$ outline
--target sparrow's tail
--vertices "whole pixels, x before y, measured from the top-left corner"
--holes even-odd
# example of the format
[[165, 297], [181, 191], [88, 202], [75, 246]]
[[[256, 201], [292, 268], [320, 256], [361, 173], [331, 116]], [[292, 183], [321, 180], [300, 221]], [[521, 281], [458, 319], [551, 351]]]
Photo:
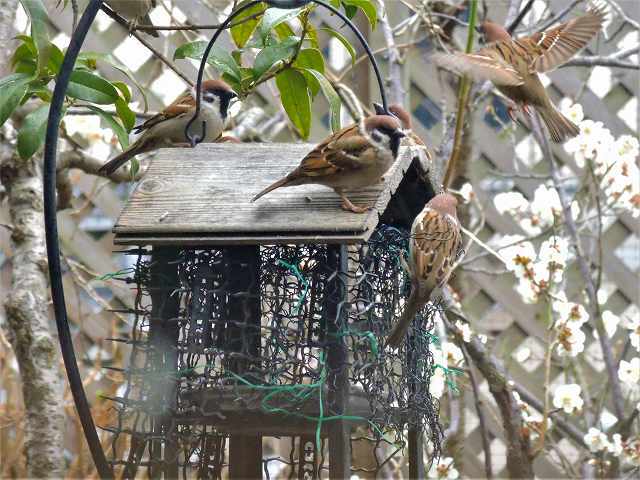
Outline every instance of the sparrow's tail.
[[144, 143], [139, 140], [135, 142], [127, 149], [103, 165], [98, 172], [101, 174], [109, 175], [113, 173], [132, 158], [141, 153], [144, 153], [147, 149]]
[[578, 127], [561, 113], [552, 105], [541, 107], [537, 109], [548, 129], [552, 138], [555, 143], [561, 143], [578, 135], [580, 131]]
[[[153, 26], [152, 20], [151, 19], [149, 15], [149, 13], [148, 13], [141, 19], [140, 23], [143, 25], [148, 26]], [[158, 31], [154, 30], [145, 30], [145, 33], [157, 38], [159, 37], [159, 35]]]
[[406, 336], [407, 332], [417, 313], [425, 304], [430, 296], [421, 296], [416, 288], [412, 288], [411, 293], [407, 301], [403, 312], [399, 320], [392, 330], [387, 339], [386, 345], [395, 348], [399, 347]]
[[258, 199], [276, 189], [284, 186], [288, 185], [291, 179], [287, 176], [270, 185], [263, 190], [252, 198], [250, 202], [254, 202]]

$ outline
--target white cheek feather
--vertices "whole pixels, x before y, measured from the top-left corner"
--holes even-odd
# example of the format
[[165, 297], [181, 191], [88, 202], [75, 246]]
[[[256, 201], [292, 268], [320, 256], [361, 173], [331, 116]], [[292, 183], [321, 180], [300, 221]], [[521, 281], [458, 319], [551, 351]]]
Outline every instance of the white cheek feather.
[[446, 214], [446, 217], [449, 221], [455, 225], [459, 224], [458, 223], [458, 219], [454, 217], [454, 216], [450, 214]]

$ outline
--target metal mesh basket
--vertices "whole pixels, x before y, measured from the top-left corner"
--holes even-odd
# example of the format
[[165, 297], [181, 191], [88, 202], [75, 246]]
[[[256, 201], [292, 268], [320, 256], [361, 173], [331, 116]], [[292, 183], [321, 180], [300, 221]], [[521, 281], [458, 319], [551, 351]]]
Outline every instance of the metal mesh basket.
[[353, 451], [369, 444], [372, 460], [366, 465], [352, 464], [352, 471], [380, 472], [391, 457], [401, 451], [411, 430], [426, 433], [434, 457], [438, 454], [441, 440], [437, 402], [429, 393], [429, 383], [434, 367], [430, 351], [433, 310], [427, 307], [417, 318], [406, 342], [400, 350], [385, 349], [385, 336], [400, 313], [410, 290], [400, 259], [407, 246], [407, 232], [381, 225], [367, 243], [351, 246], [306, 244], [302, 245], [239, 246], [202, 249], [157, 248], [131, 250], [125, 253], [138, 256], [132, 281], [137, 287], [134, 330], [127, 342], [131, 344], [131, 358], [122, 395], [114, 398], [118, 421], [112, 428], [112, 463], [122, 466], [124, 477], [134, 477], [141, 467], [157, 474], [221, 478], [229, 463], [229, 443], [236, 437], [292, 437], [289, 455], [263, 455], [263, 470], [268, 478], [275, 462], [281, 463], [293, 475], [302, 472], [313, 478], [328, 477], [325, 439], [335, 424], [344, 424]]

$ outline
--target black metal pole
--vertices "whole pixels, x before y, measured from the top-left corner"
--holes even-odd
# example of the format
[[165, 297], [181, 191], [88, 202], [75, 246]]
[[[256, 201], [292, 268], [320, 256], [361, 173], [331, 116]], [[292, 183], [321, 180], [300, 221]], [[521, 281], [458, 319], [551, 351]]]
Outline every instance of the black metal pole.
[[87, 33], [102, 3], [102, 0], [91, 0], [82, 16], [72, 37], [57, 78], [50, 107], [44, 151], [44, 219], [49, 272], [52, 298], [61, 350], [73, 398], [94, 463], [101, 478], [113, 478], [113, 472], [107, 461], [97, 434], [82, 382], [74, 350], [67, 317], [62, 277], [56, 211], [56, 164], [58, 133], [64, 99], [72, 70]]
[[[385, 113], [390, 115], [383, 79], [373, 53], [364, 37], [357, 27], [352, 23], [350, 19], [337, 9], [331, 5], [321, 0], [263, 0], [269, 5], [273, 7], [287, 9], [299, 8], [310, 3], [314, 3], [327, 9], [340, 18], [354, 32], [368, 56], [373, 67], [379, 87], [382, 104], [382, 107]], [[190, 142], [193, 147], [202, 141], [206, 126], [204, 120], [202, 123], [202, 133], [199, 135], [195, 135], [190, 132], [190, 128], [197, 118], [199, 114], [201, 105], [201, 86], [207, 59], [213, 46], [221, 34], [236, 16], [261, 2], [257, 0], [243, 5], [231, 13], [227, 19], [222, 23], [216, 31], [205, 49], [199, 68], [196, 85], [196, 109], [193, 116], [185, 127], [185, 136]]]

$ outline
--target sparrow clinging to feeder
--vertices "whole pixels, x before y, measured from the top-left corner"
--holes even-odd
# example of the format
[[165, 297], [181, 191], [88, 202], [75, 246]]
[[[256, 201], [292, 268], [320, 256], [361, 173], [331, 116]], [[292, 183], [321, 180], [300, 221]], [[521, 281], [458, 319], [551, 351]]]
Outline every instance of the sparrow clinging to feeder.
[[447, 282], [461, 244], [460, 226], [456, 211], [457, 201], [455, 197], [448, 193], [440, 193], [430, 200], [413, 222], [409, 242], [409, 258], [408, 263], [403, 262], [409, 273], [411, 281], [411, 293], [404, 307], [403, 313], [387, 339], [387, 345], [396, 348], [401, 344], [405, 337], [409, 327], [416, 314], [429, 300], [433, 291]]
[[[551, 71], [570, 60], [576, 53], [586, 46], [602, 27], [605, 16], [601, 9], [592, 7], [586, 14], [568, 21], [548, 30], [517, 39], [512, 38], [506, 29], [496, 23], [484, 21], [478, 29], [483, 34], [488, 45], [473, 54], [460, 53], [436, 55], [435, 61], [439, 66], [460, 74], [468, 75], [477, 80], [491, 80], [501, 93], [513, 101], [526, 112], [530, 114], [529, 107], [533, 107], [539, 113], [546, 125], [554, 142], [559, 143], [575, 136], [579, 133], [578, 127], [560, 113], [552, 103], [538, 74]], [[513, 120], [513, 106], [508, 111]]]
[[[196, 109], [196, 102], [194, 94], [186, 93], [163, 110], [134, 129], [134, 133], [144, 133], [124, 151], [101, 167], [100, 173], [111, 174], [136, 155], [163, 147], [187, 144], [188, 140], [185, 135], [185, 127], [192, 118]], [[226, 83], [220, 80], [207, 80], [202, 82], [201, 105], [198, 117], [191, 127], [198, 134], [204, 120], [205, 128], [203, 142], [208, 143], [214, 142], [220, 138], [223, 131], [230, 103], [237, 95]]]
[[370, 208], [355, 206], [345, 195], [344, 190], [362, 188], [379, 183], [384, 175], [397, 158], [401, 138], [405, 136], [397, 119], [388, 115], [375, 115], [364, 119], [331, 135], [316, 147], [303, 159], [298, 167], [286, 176], [264, 189], [253, 198], [252, 202], [278, 188], [309, 184], [318, 184], [330, 187], [342, 198], [342, 209], [356, 213], [365, 213]]

